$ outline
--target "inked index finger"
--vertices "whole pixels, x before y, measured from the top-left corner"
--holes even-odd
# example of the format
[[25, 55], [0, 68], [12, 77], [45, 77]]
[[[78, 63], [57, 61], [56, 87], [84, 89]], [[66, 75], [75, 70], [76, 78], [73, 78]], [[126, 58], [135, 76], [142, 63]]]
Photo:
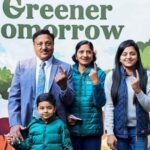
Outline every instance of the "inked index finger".
[[95, 62], [94, 63], [94, 70], [97, 71], [97, 66]]
[[59, 71], [60, 73], [64, 73], [64, 71], [61, 65], [57, 66], [59, 67]]
[[138, 81], [139, 79], [139, 74], [137, 68], [136, 70], [136, 77]]

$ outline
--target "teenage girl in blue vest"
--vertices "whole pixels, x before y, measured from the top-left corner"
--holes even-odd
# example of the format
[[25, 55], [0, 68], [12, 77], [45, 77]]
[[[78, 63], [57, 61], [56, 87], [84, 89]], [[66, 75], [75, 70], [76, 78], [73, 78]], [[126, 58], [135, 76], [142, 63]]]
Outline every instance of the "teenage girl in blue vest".
[[105, 85], [106, 100], [105, 115], [105, 123], [107, 134], [107, 142], [110, 148], [114, 150], [117, 148], [117, 150], [147, 150], [147, 134], [148, 128], [149, 116], [148, 112], [150, 111], [150, 72], [144, 69], [141, 61], [139, 49], [137, 44], [132, 40], [126, 40], [119, 45], [115, 58], [115, 68], [109, 72], [106, 78]]

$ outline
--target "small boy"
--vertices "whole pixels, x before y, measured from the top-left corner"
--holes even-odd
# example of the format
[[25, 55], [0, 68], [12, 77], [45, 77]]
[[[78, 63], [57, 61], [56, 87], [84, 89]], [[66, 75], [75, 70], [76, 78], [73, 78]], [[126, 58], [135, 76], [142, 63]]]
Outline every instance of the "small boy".
[[37, 111], [40, 117], [41, 118], [33, 118], [29, 124], [27, 128], [28, 133], [26, 139], [20, 143], [19, 144], [16, 140], [13, 144], [13, 145], [16, 149], [23, 150], [73, 150], [70, 138], [69, 132], [66, 125], [65, 124], [62, 120], [55, 116], [56, 109], [55, 105], [55, 101], [53, 97], [53, 96], [48, 93], [44, 93], [40, 95], [39, 95], [37, 99]]

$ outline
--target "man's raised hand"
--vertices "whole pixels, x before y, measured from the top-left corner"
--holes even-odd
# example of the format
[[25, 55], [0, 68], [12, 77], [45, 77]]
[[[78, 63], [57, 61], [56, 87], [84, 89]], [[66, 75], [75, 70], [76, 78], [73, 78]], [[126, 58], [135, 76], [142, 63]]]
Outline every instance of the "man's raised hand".
[[60, 86], [61, 90], [65, 90], [67, 87], [67, 73], [59, 64], [58, 69], [59, 69], [59, 73], [55, 76], [55, 80], [58, 85]]

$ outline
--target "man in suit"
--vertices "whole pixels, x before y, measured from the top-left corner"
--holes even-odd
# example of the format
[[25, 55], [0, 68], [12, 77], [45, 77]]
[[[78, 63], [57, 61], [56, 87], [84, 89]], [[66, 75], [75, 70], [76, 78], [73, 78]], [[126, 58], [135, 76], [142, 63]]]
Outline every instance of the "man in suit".
[[66, 123], [66, 110], [68, 106], [72, 103], [73, 91], [72, 78], [71, 73], [71, 69], [70, 65], [57, 59], [53, 56], [54, 46], [54, 35], [47, 30], [43, 29], [44, 30], [37, 31], [33, 36], [33, 44], [36, 56], [37, 57], [26, 60], [18, 62], [14, 76], [12, 82], [9, 94], [8, 112], [9, 112], [10, 133], [17, 141], [23, 140], [23, 138], [20, 131], [25, 129], [28, 124], [34, 115], [33, 113], [36, 108], [35, 103], [37, 95], [36, 94], [38, 78], [40, 68], [40, 64], [44, 62], [45, 64], [44, 70], [45, 72], [45, 83], [44, 92], [50, 92], [54, 97], [56, 101], [57, 115]]

